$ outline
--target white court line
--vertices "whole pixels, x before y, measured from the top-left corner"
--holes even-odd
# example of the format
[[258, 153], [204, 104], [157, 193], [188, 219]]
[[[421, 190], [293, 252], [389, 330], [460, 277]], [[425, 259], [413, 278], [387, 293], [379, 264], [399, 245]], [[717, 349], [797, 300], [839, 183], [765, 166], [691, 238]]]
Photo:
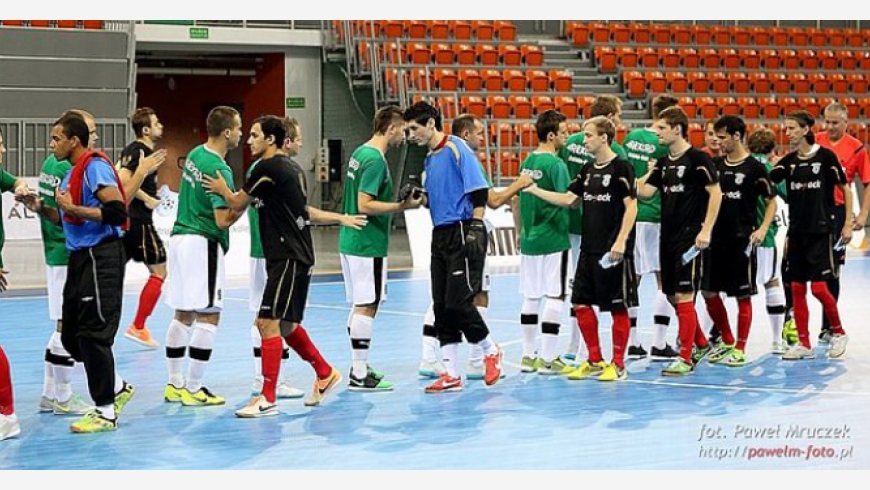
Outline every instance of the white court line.
[[800, 389], [757, 387], [750, 387], [719, 385], [713, 385], [686, 383], [681, 383], [667, 382], [663, 380], [652, 381], [627, 379], [623, 381], [629, 383], [663, 386], [670, 386], [684, 388], [707, 389], [725, 391], [745, 391], [789, 394], [800, 395], [806, 394], [823, 395], [848, 396], [860, 396], [865, 397], [870, 396], [870, 392], [851, 392], [808, 389], [809, 388]]

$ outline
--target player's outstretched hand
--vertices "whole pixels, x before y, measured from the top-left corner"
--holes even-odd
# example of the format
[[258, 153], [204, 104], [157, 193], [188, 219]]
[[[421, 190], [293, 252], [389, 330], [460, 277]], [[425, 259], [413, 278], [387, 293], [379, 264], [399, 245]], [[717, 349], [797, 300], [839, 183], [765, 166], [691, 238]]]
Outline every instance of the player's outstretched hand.
[[167, 156], [167, 152], [165, 149], [161, 149], [154, 152], [146, 158], [144, 155], [144, 151], [140, 150], [139, 157], [139, 167], [148, 175], [158, 170], [158, 169], [165, 161]]
[[360, 230], [368, 224], [367, 216], [363, 215], [342, 215], [340, 225], [352, 228], [356, 230]]
[[224, 196], [229, 192], [229, 188], [222, 175], [218, 172], [214, 178], [206, 174], [202, 173], [202, 184], [206, 191], [220, 196]]
[[528, 174], [522, 173], [517, 179], [517, 183], [520, 185], [523, 190], [527, 188], [535, 183], [534, 179]]

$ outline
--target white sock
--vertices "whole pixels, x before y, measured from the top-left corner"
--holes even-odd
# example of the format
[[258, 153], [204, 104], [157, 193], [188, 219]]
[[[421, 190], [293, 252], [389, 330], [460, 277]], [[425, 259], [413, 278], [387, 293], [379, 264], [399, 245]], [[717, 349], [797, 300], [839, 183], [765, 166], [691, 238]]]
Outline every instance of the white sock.
[[101, 413], [103, 417], [112, 420], [114, 420], [116, 417], [114, 406], [114, 404], [109, 404], [109, 405], [97, 407], [97, 410]]
[[261, 350], [262, 342], [262, 338], [258, 328], [256, 325], [251, 325], [250, 334], [254, 357], [253, 359], [255, 379], [262, 379], [262, 355]]
[[[165, 341], [167, 360], [168, 382], [177, 388], [182, 388], [185, 384], [182, 372], [185, 359], [185, 354], [190, 340], [191, 328], [177, 320], [173, 319], [170, 323], [167, 329]], [[180, 357], [170, 357], [172, 350], [180, 350]]]
[[442, 357], [444, 366], [447, 373], [450, 376], [455, 378], [458, 377], [457, 362], [459, 343], [454, 343], [441, 346]]
[[[71, 362], [70, 365], [53, 364], [52, 366], [54, 381], [55, 397], [58, 401], [63, 403], [69, 400], [73, 394], [71, 384], [71, 382], [74, 366]], [[51, 353], [55, 355], [72, 361], [70, 355], [62, 345], [61, 336], [59, 332], [55, 332], [52, 337], [50, 347]]]
[[543, 312], [541, 317], [542, 333], [542, 357], [544, 361], [551, 362], [556, 358], [556, 351], [561, 320], [562, 308], [564, 303], [562, 300], [558, 300], [551, 298], [544, 298], [543, 303]]
[[629, 340], [629, 346], [640, 346], [637, 330], [637, 323], [639, 308], [637, 307], [630, 307], [629, 310], [630, 323]]
[[[484, 342], [489, 342], [489, 344], [494, 344], [491, 340], [491, 335], [489, 334], [485, 340], [477, 344], [470, 344], [469, 349], [469, 364], [475, 366], [481, 366], [485, 355], [491, 355], [497, 353], [497, 350], [493, 345], [490, 352], [485, 353]], [[480, 306], [476, 306], [478, 311], [485, 324], [488, 324], [488, 307]]]
[[784, 289], [782, 284], [766, 288], [766, 304], [768, 311], [772, 333], [773, 342], [781, 342], [785, 316], [785, 306], [786, 302]]
[[[422, 346], [421, 359], [424, 361], [433, 363], [437, 361], [437, 355], [440, 344], [438, 340], [435, 336], [423, 335], [422, 340]], [[434, 314], [434, 308], [431, 302], [424, 317], [424, 333], [428, 330], [434, 330], [434, 325], [435, 321]]]
[[660, 290], [656, 290], [653, 308], [655, 330], [653, 346], [659, 349], [665, 348], [667, 344], [666, 340], [667, 330], [674, 312], [673, 307], [668, 301], [666, 295]]
[[538, 314], [540, 309], [540, 299], [524, 299], [521, 309], [522, 346], [523, 350], [523, 356], [533, 358], [537, 357], [537, 351], [535, 347], [536, 336], [539, 329], [539, 318]]
[[[492, 339], [491, 335], [487, 335], [483, 340], [476, 344], [480, 349], [482, 354], [486, 356], [494, 355], [498, 354], [498, 348], [496, 344]], [[483, 356], [481, 356], [482, 361]]]
[[[52, 364], [46, 360], [44, 363], [44, 379], [42, 396], [49, 399], [56, 399], [55, 381]], [[50, 337], [46, 349], [50, 353], [54, 335], [58, 332], [54, 331]]]
[[114, 375], [114, 392], [116, 395], [122, 391], [124, 387], [124, 380], [122, 376], [116, 371]]
[[186, 383], [186, 388], [192, 393], [196, 393], [202, 386], [203, 375], [215, 343], [217, 326], [208, 323], [198, 322], [194, 322], [190, 343], [189, 352], [190, 360], [188, 368]]
[[350, 339], [352, 351], [352, 365], [351, 374], [358, 379], [366, 377], [368, 365], [367, 363], [372, 332], [373, 318], [358, 314], [354, 314], [351, 320], [350, 327]]

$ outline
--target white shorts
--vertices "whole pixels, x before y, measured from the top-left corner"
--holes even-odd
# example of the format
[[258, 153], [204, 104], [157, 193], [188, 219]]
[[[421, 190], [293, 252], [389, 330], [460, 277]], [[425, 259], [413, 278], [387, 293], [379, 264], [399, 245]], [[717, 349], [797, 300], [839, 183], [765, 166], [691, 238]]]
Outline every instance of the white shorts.
[[782, 255], [776, 246], [772, 247], [757, 247], [757, 268], [756, 283], [761, 286], [775, 279], [780, 279], [781, 273]]
[[194, 311], [200, 313], [219, 313], [222, 309], [225, 275], [224, 252], [219, 243], [211, 241], [200, 235], [175, 235], [170, 238], [168, 261], [169, 291], [166, 302], [173, 309], [179, 311]]
[[46, 266], [46, 271], [49, 315], [50, 320], [57, 321], [62, 319], [63, 293], [64, 287], [67, 277], [67, 266]]
[[250, 281], [249, 298], [249, 310], [256, 313], [259, 312], [266, 284], [267, 277], [266, 266], [266, 260], [263, 258], [257, 258], [251, 257], [249, 264]]
[[570, 252], [570, 267], [568, 277], [568, 287], [570, 291], [573, 291], [573, 283], [576, 273], [576, 269], [579, 259], [579, 255], [582, 239], [582, 235], [569, 234], [569, 239], [571, 247]]
[[660, 248], [660, 235], [661, 227], [660, 223], [637, 222], [636, 225], [636, 240], [634, 252], [634, 259], [636, 272], [638, 276], [661, 271], [659, 254]]
[[386, 299], [387, 269], [387, 258], [374, 258], [340, 254], [341, 264], [346, 293], [347, 302], [357, 306], [378, 304]]
[[570, 251], [566, 251], [543, 255], [533, 256], [521, 254], [520, 275], [520, 293], [527, 299], [539, 299], [543, 297], [548, 297], [556, 299], [563, 298], [566, 294]]

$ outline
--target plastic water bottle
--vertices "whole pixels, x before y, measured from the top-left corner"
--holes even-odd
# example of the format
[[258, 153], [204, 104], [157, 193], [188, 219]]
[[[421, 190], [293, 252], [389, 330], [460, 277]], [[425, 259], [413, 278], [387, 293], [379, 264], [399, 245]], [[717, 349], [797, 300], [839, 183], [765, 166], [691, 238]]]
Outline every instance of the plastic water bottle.
[[692, 261], [696, 257], [702, 252], [693, 244], [682, 256], [682, 261], [683, 265], [685, 265]]

